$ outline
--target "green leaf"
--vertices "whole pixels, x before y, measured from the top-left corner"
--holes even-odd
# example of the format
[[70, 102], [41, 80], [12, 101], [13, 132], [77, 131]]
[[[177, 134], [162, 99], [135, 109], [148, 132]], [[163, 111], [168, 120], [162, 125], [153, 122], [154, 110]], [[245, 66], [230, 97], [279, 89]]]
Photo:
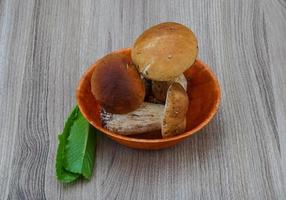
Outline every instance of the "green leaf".
[[64, 168], [63, 164], [65, 155], [65, 148], [67, 139], [69, 135], [70, 129], [72, 126], [74, 122], [74, 121], [77, 117], [79, 110], [77, 106], [76, 106], [70, 114], [65, 124], [63, 132], [58, 137], [59, 141], [56, 158], [56, 175], [59, 181], [66, 183], [71, 182], [77, 179], [80, 175], [81, 174], [76, 174], [68, 171]]
[[94, 164], [95, 155], [96, 139], [96, 135], [93, 126], [88, 123], [85, 119], [81, 113], [79, 113], [76, 123], [71, 128], [70, 134], [67, 140], [67, 144], [65, 150], [64, 168], [73, 173], [78, 173], [82, 174], [85, 178], [90, 179], [92, 172]]
[[96, 145], [96, 133], [94, 128], [88, 123], [80, 112], [78, 106], [76, 106], [70, 114], [65, 124], [64, 128], [63, 133], [58, 136], [59, 142], [56, 159], [56, 173], [58, 180], [64, 183], [68, 183], [73, 181], [82, 175], [84, 177], [88, 179], [91, 177], [94, 164]]
[[56, 166], [56, 173], [58, 180], [64, 183], [68, 183], [73, 181], [77, 179], [80, 175], [80, 174], [73, 173], [68, 171], [64, 168], [62, 164], [63, 164], [64, 156], [64, 152], [65, 136], [66, 135], [62, 134], [58, 136], [59, 142], [58, 151], [57, 149]]
[[86, 179], [90, 179], [92, 175], [94, 165], [95, 161], [96, 145], [97, 138], [97, 134], [95, 128], [94, 128], [90, 125], [91, 128], [86, 147], [86, 151], [85, 156], [83, 162], [82, 174]]

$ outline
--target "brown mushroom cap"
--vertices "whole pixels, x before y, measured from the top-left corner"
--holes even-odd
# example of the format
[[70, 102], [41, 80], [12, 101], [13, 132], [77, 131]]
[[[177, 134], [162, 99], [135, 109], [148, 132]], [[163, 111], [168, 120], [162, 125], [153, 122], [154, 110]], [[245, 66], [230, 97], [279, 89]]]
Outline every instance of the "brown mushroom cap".
[[168, 89], [173, 82], [174, 81], [153, 81], [152, 84], [152, 93], [153, 95], [159, 102], [164, 103], [166, 99]]
[[171, 81], [152, 81], [152, 93], [155, 98], [161, 102], [165, 102], [167, 94], [167, 92], [170, 86], [173, 82], [177, 82], [181, 84], [185, 90], [186, 92], [187, 88], [187, 81], [184, 75], [182, 73], [180, 76]]
[[140, 77], [140, 75], [131, 60], [130, 53], [129, 55], [116, 53], [112, 53], [103, 57], [99, 62], [92, 75], [91, 82], [91, 89], [92, 93], [101, 106], [108, 112], [112, 113], [121, 114], [127, 113], [132, 111], [136, 109], [143, 103], [145, 95], [145, 90], [144, 81]]
[[181, 74], [193, 64], [197, 56], [198, 52], [198, 43], [196, 38], [194, 34], [190, 29], [183, 25], [173, 22], [166, 22], [154, 26], [148, 29], [141, 34], [137, 39], [131, 51], [132, 61], [138, 66], [139, 72], [143, 74], [143, 76], [149, 79], [159, 81], [167, 81], [172, 80]]
[[167, 137], [176, 135], [184, 132], [186, 127], [186, 114], [188, 109], [189, 101], [188, 96], [184, 88], [179, 83], [175, 82], [169, 87], [167, 94], [166, 102], [163, 117], [162, 124], [162, 128], [161, 132], [163, 137]]

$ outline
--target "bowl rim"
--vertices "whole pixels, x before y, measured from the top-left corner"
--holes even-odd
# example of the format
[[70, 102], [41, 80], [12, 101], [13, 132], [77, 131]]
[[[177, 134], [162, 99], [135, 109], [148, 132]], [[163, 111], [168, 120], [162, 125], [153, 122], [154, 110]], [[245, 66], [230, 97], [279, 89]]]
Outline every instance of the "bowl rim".
[[[130, 142], [143, 143], [150, 143], [148, 144], [157, 143], [162, 143], [176, 141], [180, 140], [192, 135], [200, 130], [208, 124], [213, 118], [217, 112], [221, 101], [221, 91], [219, 83], [214, 73], [208, 65], [206, 64], [201, 60], [197, 58], [196, 57], [196, 62], [200, 63], [199, 64], [199, 65], [203, 65], [208, 71], [215, 82], [216, 88], [218, 92], [218, 97], [215, 101], [215, 105], [213, 106], [206, 119], [200, 123], [194, 128], [181, 134], [174, 136], [166, 138], [156, 139], [150, 139], [134, 138], [118, 134], [110, 131], [100, 126], [98, 126], [93, 122], [95, 121], [89, 121], [87, 115], [82, 110], [80, 105], [78, 105], [79, 108], [84, 117], [88, 120], [88, 122], [92, 124], [96, 129], [110, 137]], [[78, 102], [78, 92], [80, 89], [81, 84], [82, 86], [83, 81], [86, 81], [86, 77], [89, 72], [93, 70], [97, 63], [97, 60], [96, 62], [88, 67], [88, 68], [81, 77], [76, 90], [77, 102]], [[113, 53], [117, 53], [127, 51], [128, 51], [132, 48], [123, 48], [115, 51], [113, 51]]]

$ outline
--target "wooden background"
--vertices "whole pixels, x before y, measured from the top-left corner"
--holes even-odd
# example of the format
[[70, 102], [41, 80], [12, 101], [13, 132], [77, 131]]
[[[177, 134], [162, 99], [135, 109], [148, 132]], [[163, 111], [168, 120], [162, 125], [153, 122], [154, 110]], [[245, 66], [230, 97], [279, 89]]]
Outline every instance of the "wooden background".
[[[85, 199], [220, 199], [286, 199], [286, 38], [286, 0], [251, 0], [197, 1], [149, 0], [145, 1], [133, 0], [72, 0], [0, 0], [0, 191], [0, 199]], [[173, 148], [159, 151], [143, 151], [129, 149], [101, 136], [97, 147], [96, 164], [91, 182], [79, 181], [71, 185], [60, 184], [55, 177], [55, 153], [57, 145], [57, 135], [63, 128], [64, 120], [75, 103], [75, 89], [80, 76], [89, 65], [106, 53], [119, 48], [130, 46], [136, 37], [145, 29], [152, 25], [165, 21], [177, 21], [191, 27], [199, 39], [199, 57], [211, 66], [219, 79], [222, 89], [222, 103], [219, 111], [214, 120], [199, 133]]]

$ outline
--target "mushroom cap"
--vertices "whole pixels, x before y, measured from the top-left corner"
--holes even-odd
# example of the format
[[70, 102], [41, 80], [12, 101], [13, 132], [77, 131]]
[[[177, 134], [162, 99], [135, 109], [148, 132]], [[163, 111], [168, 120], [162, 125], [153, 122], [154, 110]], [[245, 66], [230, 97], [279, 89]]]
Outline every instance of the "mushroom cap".
[[185, 90], [182, 86], [182, 85], [176, 82], [174, 82], [169, 88], [167, 94], [167, 95], [164, 112], [162, 122], [162, 128], [161, 132], [163, 138], [176, 135], [184, 132], [186, 128], [186, 115], [188, 110], [189, 102], [188, 96]]
[[177, 82], [181, 84], [182, 85], [186, 92], [187, 88], [187, 81], [184, 75], [185, 74], [181, 74], [181, 75], [174, 79], [175, 80], [169, 81], [152, 81], [152, 93], [155, 98], [161, 102], [165, 102], [167, 94], [167, 92], [170, 86], [173, 82]]
[[143, 102], [145, 95], [145, 91], [144, 80], [140, 76], [134, 64], [132, 63], [130, 54], [111, 53], [107, 55], [100, 59], [92, 75], [91, 80], [91, 91], [95, 98], [99, 103], [106, 111], [111, 113], [122, 114], [130, 112], [137, 109]]
[[144, 77], [152, 80], [161, 81], [168, 81], [174, 79], [181, 74], [187, 69], [194, 63], [198, 53], [198, 42], [193, 32], [187, 27], [181, 24], [173, 22], [166, 22], [154, 26], [150, 28], [145, 31], [137, 38], [131, 51], [132, 62], [137, 65], [139, 72], [143, 74]]
[[153, 95], [159, 102], [164, 103], [166, 99], [168, 89], [173, 82], [171, 81], [153, 81], [152, 84], [152, 93]]

